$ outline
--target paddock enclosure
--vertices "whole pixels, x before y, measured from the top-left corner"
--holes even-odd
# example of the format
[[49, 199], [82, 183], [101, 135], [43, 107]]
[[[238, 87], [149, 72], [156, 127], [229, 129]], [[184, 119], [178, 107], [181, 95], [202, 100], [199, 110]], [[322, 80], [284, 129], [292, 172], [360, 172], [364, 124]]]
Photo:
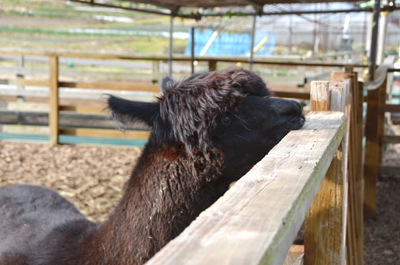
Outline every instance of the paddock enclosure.
[[[300, 100], [311, 98], [306, 124], [303, 129], [289, 133], [273, 150], [211, 207], [205, 211], [179, 236], [158, 253], [148, 264], [229, 264], [233, 261], [244, 264], [312, 264], [363, 264], [363, 197], [362, 138], [363, 120], [362, 116], [363, 84], [358, 81], [358, 73], [353, 71], [353, 66], [347, 66], [345, 71], [331, 72], [329, 81], [314, 81], [304, 87], [278, 85], [270, 84], [276, 96], [296, 98]], [[92, 83], [59, 80], [58, 57], [75, 55], [71, 54], [41, 54], [49, 57], [49, 76], [48, 80], [9, 79], [2, 82], [22, 86], [48, 86], [48, 98], [34, 93], [28, 89], [20, 89], [1, 98], [7, 102], [14, 102], [17, 96], [23, 96], [26, 102], [49, 102], [48, 117], [37, 113], [36, 120], [28, 118], [31, 113], [21, 111], [16, 115], [19, 123], [30, 126], [48, 126], [48, 137], [40, 139], [47, 141], [57, 149], [57, 144], [62, 143], [65, 136], [82, 137], [83, 141], [89, 137], [104, 139], [123, 139], [120, 144], [130, 144], [129, 139], [143, 145], [149, 133], [145, 127], [129, 128], [128, 134], [112, 129], [113, 125], [96, 115], [105, 107], [101, 101], [70, 99], [60, 96], [63, 87], [73, 88], [115, 90], [131, 90], [144, 92], [148, 100], [153, 100], [160, 88], [154, 84]], [[77, 200], [84, 207], [104, 208], [107, 198], [103, 196], [104, 191], [95, 191], [91, 198], [83, 196]], [[120, 193], [128, 173], [125, 169], [110, 174], [116, 174], [119, 180], [109, 185]], [[85, 120], [74, 124], [66, 124], [63, 115], [72, 120], [76, 114], [92, 118], [93, 125]], [[304, 245], [292, 245], [303, 223], [304, 221]], [[88, 192], [97, 185], [95, 180], [82, 187], [82, 191]], [[91, 218], [99, 221], [112, 206], [107, 205], [100, 215]], [[66, 191], [63, 196], [74, 201]], [[103, 199], [96, 201], [96, 193]], [[217, 67], [215, 62], [209, 68]], [[95, 123], [101, 119], [101, 126]], [[66, 175], [65, 179], [75, 181]], [[103, 183], [108, 178], [100, 178]], [[89, 199], [85, 206], [84, 199]], [[16, 124], [11, 121], [7, 124]]]

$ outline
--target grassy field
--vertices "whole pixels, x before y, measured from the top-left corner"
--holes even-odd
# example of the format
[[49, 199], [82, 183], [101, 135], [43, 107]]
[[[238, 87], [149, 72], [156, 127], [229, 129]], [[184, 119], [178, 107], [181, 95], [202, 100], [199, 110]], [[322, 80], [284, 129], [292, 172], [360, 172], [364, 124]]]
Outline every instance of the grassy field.
[[[169, 17], [138, 12], [104, 11], [100, 8], [93, 11], [87, 11], [89, 6], [72, 3], [68, 6], [62, 1], [36, 0], [0, 0], [0, 37], [2, 49], [16, 49], [63, 51], [70, 50], [77, 52], [89, 52], [116, 53], [166, 53], [168, 49], [168, 38], [161, 36], [140, 36], [145, 32], [150, 33], [155, 31], [159, 34], [163, 31], [168, 31]], [[174, 31], [187, 32], [190, 25], [194, 21], [188, 20], [175, 19]], [[186, 45], [186, 39], [174, 39], [174, 52], [182, 53]], [[109, 17], [129, 19], [132, 21], [125, 23], [105, 20], [99, 18], [111, 18]], [[83, 32], [79, 33], [70, 32], [77, 29], [86, 29], [97, 30], [92, 33]], [[103, 33], [99, 34], [99, 30], [111, 30], [115, 33]], [[123, 32], [130, 32], [128, 36]]]

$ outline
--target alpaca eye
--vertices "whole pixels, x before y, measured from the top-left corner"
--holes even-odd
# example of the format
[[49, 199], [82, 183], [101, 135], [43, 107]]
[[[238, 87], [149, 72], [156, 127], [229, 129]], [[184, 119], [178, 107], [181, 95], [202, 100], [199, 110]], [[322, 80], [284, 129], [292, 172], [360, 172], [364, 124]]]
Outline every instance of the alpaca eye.
[[222, 124], [226, 126], [230, 124], [231, 123], [231, 119], [229, 117], [225, 116], [222, 120]]

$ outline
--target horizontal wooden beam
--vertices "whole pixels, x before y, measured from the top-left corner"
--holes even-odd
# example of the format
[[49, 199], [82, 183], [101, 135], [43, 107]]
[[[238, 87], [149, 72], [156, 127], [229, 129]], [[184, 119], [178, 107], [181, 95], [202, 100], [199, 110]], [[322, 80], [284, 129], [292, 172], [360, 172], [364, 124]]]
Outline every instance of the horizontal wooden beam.
[[91, 89], [106, 90], [116, 90], [137, 91], [152, 92], [156, 93], [161, 91], [159, 87], [155, 85], [142, 85], [126, 84], [120, 83], [90, 82], [59, 82], [59, 86], [61, 87], [76, 88]]
[[[0, 50], [0, 54], [26, 55], [45, 56], [52, 56], [72, 58], [86, 58], [108, 60], [139, 60], [162, 61], [168, 61], [168, 54], [147, 55], [115, 54], [109, 54], [105, 55], [97, 54], [68, 53], [37, 52], [27, 51], [6, 51]], [[345, 67], [345, 66], [357, 68], [365, 68], [369, 66], [358, 64], [350, 64], [324, 63], [306, 62], [300, 57], [286, 58], [270, 56], [263, 58], [256, 58], [253, 62], [257, 64], [274, 65], [299, 66], [308, 66], [313, 67], [317, 66], [326, 67]], [[198, 61], [206, 62], [211, 60], [215, 60], [219, 62], [228, 62], [235, 63], [239, 62], [244, 63], [248, 63], [248, 57], [244, 56], [239, 56], [235, 57], [229, 56], [204, 56], [202, 57], [194, 58]], [[178, 54], [173, 54], [173, 61], [183, 61], [190, 62], [191, 58], [190, 56]]]
[[380, 166], [379, 169], [379, 173], [382, 174], [394, 174], [399, 175], [400, 173], [400, 166]]
[[391, 143], [393, 144], [400, 143], [400, 136], [390, 135], [385, 135], [383, 136], [382, 137], [382, 142], [385, 143]]
[[231, 188], [212, 206], [200, 214], [195, 221], [176, 238], [169, 243], [150, 260], [146, 264], [150, 265], [157, 264], [171, 265], [180, 264], [267, 264], [274, 265], [283, 263], [290, 248], [299, 230], [312, 201], [345, 134], [347, 121], [343, 113], [333, 112], [316, 112], [306, 115], [307, 122], [301, 130], [290, 132], [278, 145], [274, 147], [266, 157], [255, 166]]
[[20, 86], [32, 86], [45, 87], [49, 87], [50, 83], [49, 80], [38, 80], [20, 79], [9, 79], [7, 80], [2, 80], [4, 81], [3, 84], [6, 84]]
[[125, 133], [115, 130], [109, 130], [105, 129], [101, 130], [95, 129], [84, 129], [78, 128], [76, 129], [61, 129], [59, 130], [59, 134], [86, 137], [104, 137], [117, 138], [134, 139], [138, 139], [147, 140], [149, 137], [150, 133], [147, 131], [128, 131]]
[[380, 112], [389, 112], [393, 113], [396, 112], [400, 112], [400, 105], [398, 104], [385, 104], [381, 106], [380, 107]]
[[77, 106], [70, 106], [60, 105], [59, 107], [59, 111], [72, 111], [78, 113], [98, 114], [104, 114], [105, 112], [104, 113], [105, 108], [95, 107]]
[[308, 100], [310, 99], [310, 93], [304, 92], [291, 92], [277, 91], [273, 91], [274, 96], [278, 97], [287, 98], [303, 99]]

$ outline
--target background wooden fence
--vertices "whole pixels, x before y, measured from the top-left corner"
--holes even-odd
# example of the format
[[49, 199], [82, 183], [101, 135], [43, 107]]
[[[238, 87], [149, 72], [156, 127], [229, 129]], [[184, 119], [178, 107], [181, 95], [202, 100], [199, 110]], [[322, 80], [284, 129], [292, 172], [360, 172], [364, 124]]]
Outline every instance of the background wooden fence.
[[[47, 56], [49, 59], [49, 76], [48, 80], [38, 80], [20, 79], [22, 78], [3, 80], [3, 84], [17, 85], [18, 87], [31, 86], [49, 87], [49, 96], [48, 100], [49, 104], [48, 118], [49, 132], [49, 140], [51, 144], [59, 144], [59, 135], [67, 135], [85, 137], [104, 137], [138, 139], [144, 140], [148, 138], [148, 132], [140, 130], [129, 131], [128, 135], [115, 130], [92, 128], [68, 128], [60, 127], [60, 111], [65, 111], [82, 114], [93, 114], [100, 113], [105, 107], [81, 105], [78, 100], [66, 102], [61, 100], [59, 94], [59, 88], [77, 88], [93, 90], [126, 91], [136, 91], [154, 93], [159, 93], [159, 87], [153, 84], [138, 84], [114, 82], [96, 82], [66, 81], [60, 80], [59, 67], [59, 57], [76, 58], [82, 58], [108, 60], [145, 60], [152, 61], [156, 64], [160, 61], [169, 59], [165, 56], [127, 56], [88, 54], [59, 53], [22, 52], [14, 51], [1, 51], [2, 54], [22, 56], [32, 55], [39, 56]], [[282, 97], [302, 99], [304, 100], [309, 99], [309, 87], [306, 83], [300, 92], [296, 84], [269, 84], [270, 89], [274, 92], [275, 96]], [[332, 67], [365, 67], [362, 65], [325, 64], [309, 62], [292, 62], [276, 61], [272, 62], [266, 59], [261, 59], [254, 62], [255, 64], [266, 65], [309, 66]], [[223, 62], [236, 63], [241, 62], [246, 63], [249, 58], [200, 57], [195, 60], [208, 62], [209, 70], [215, 70], [218, 62]], [[190, 62], [190, 57], [177, 55], [172, 59], [175, 61], [185, 61]]]

